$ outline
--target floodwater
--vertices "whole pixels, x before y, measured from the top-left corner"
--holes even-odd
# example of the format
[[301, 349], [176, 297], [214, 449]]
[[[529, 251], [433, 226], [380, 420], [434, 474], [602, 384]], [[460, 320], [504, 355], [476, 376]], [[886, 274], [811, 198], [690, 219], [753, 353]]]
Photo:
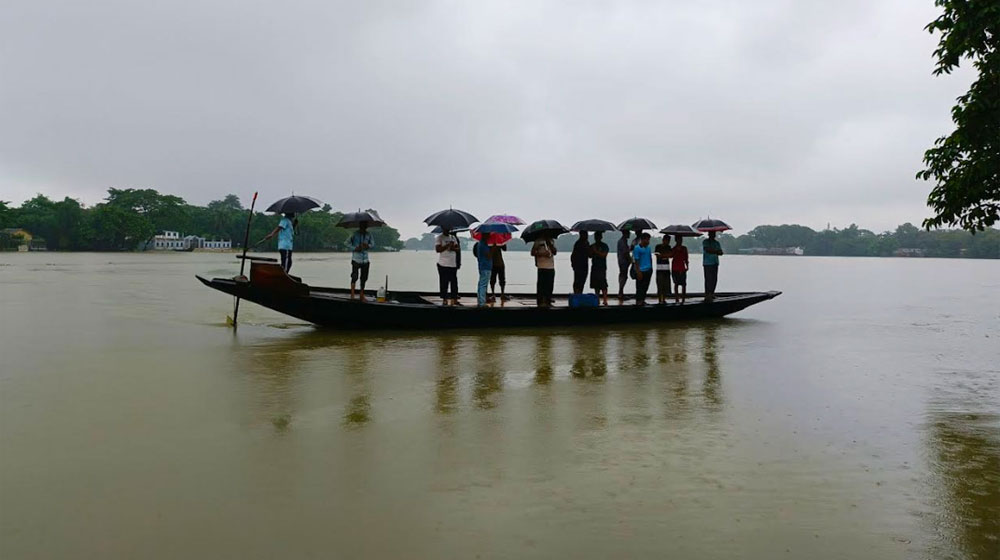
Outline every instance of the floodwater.
[[[491, 331], [346, 333], [318, 329], [244, 303], [237, 334], [224, 325], [233, 300], [198, 284], [193, 274], [232, 276], [239, 268], [231, 254], [0, 254], [0, 558], [612, 558], [1000, 558], [1000, 261], [724, 256], [719, 290], [778, 289], [785, 294], [726, 320], [635, 328]], [[434, 255], [413, 252], [374, 255], [372, 285], [434, 289]], [[345, 286], [349, 269], [345, 255], [300, 254], [293, 270], [314, 284]], [[534, 283], [528, 255], [508, 254], [512, 291]], [[473, 266], [465, 266], [462, 289], [473, 288]], [[561, 268], [556, 287], [565, 290], [571, 275]], [[692, 290], [700, 290], [701, 274], [693, 271]]]

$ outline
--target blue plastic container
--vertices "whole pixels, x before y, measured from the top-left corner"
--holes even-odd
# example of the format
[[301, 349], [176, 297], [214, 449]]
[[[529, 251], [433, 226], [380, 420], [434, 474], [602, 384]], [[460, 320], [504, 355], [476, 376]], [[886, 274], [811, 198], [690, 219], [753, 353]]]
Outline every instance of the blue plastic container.
[[569, 307], [597, 307], [599, 304], [599, 297], [595, 294], [569, 294]]

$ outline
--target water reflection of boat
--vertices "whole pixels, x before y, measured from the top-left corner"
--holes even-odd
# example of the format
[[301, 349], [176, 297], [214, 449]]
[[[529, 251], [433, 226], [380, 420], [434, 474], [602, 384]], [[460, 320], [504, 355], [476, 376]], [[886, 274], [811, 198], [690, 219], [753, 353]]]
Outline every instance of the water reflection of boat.
[[[556, 297], [552, 309], [537, 308], [533, 294], [513, 294], [505, 306], [485, 309], [469, 306], [443, 307], [437, 294], [429, 292], [395, 292], [383, 303], [373, 301], [363, 302], [350, 299], [348, 289], [312, 287], [287, 274], [277, 264], [253, 262], [249, 281], [223, 278], [208, 279], [198, 276], [199, 280], [209, 287], [317, 325], [352, 328], [389, 328], [408, 329], [476, 327], [499, 327], [643, 323], [723, 317], [780, 295], [779, 291], [718, 293], [710, 302], [697, 294], [690, 294], [686, 303], [642, 306], [631, 305], [600, 307], [569, 307], [566, 297]], [[473, 300], [475, 294], [461, 294]]]

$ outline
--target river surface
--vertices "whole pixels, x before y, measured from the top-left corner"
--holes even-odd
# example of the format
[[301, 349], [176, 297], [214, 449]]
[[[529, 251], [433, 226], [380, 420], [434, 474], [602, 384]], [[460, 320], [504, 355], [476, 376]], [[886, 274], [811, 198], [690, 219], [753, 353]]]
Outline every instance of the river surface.
[[[719, 290], [777, 289], [785, 294], [724, 320], [659, 326], [493, 331], [347, 333], [317, 329], [251, 304], [242, 305], [238, 333], [224, 324], [233, 299], [198, 284], [193, 275], [232, 276], [239, 268], [231, 254], [114, 254], [0, 253], [0, 558], [21, 558], [813, 558], [1000, 558], [1000, 261], [723, 256]], [[390, 276], [390, 288], [436, 288], [433, 253], [373, 254], [371, 288]], [[347, 255], [299, 254], [293, 271], [316, 285], [347, 286]], [[534, 276], [527, 253], [507, 255], [512, 292], [531, 288]], [[567, 263], [560, 261], [556, 290], [569, 287]], [[475, 270], [462, 268], [461, 289], [473, 289]], [[702, 289], [697, 257], [693, 256], [692, 291]]]

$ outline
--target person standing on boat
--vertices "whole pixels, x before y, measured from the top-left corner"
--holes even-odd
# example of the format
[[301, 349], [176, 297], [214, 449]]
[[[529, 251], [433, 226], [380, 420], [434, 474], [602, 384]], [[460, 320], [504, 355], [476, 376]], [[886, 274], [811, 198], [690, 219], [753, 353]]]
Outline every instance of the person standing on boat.
[[498, 280], [501, 292], [501, 301], [506, 300], [505, 289], [506, 284], [505, 269], [505, 265], [503, 253], [507, 251], [507, 245], [503, 243], [490, 244], [490, 253], [492, 260], [492, 266], [490, 278], [490, 287], [493, 299], [496, 299], [496, 287]]
[[294, 214], [286, 212], [280, 220], [277, 226], [260, 241], [256, 244], [259, 245], [263, 243], [276, 235], [278, 236], [278, 248], [281, 266], [286, 273], [290, 272], [292, 264], [293, 241], [294, 231], [297, 226], [297, 221]]
[[649, 246], [651, 237], [649, 233], [642, 233], [632, 252], [636, 277], [636, 305], [645, 305], [645, 298], [654, 271], [653, 267], [652, 250]]
[[535, 240], [530, 252], [535, 259], [537, 269], [536, 300], [538, 307], [551, 307], [555, 273], [554, 257], [557, 252], [555, 244], [549, 236], [542, 236]]
[[473, 247], [473, 252], [477, 259], [479, 276], [477, 291], [477, 303], [479, 307], [484, 307], [487, 303], [487, 290], [492, 272], [493, 260], [487, 240], [490, 236], [490, 233], [483, 233], [480, 238]]
[[671, 272], [669, 260], [671, 256], [672, 252], [669, 241], [669, 235], [665, 235], [662, 239], [661, 243], [655, 246], [654, 251], [656, 273], [655, 271], [658, 303], [664, 304], [667, 298], [671, 293]]
[[719, 256], [723, 255], [721, 244], [716, 238], [716, 231], [709, 231], [707, 239], [703, 240], [703, 263], [705, 286], [705, 300], [709, 301], [713, 300], [718, 280], [719, 260]]
[[632, 263], [631, 258], [631, 248], [629, 242], [629, 231], [625, 230], [621, 232], [621, 237], [616, 246], [616, 252], [619, 269], [618, 283], [619, 287], [619, 304], [624, 304], [624, 289], [628, 281], [629, 271]]
[[571, 265], [574, 273], [573, 288], [573, 294], [582, 294], [585, 287], [588, 273], [590, 254], [590, 245], [587, 232], [582, 230], [579, 234], [579, 238], [574, 244], [571, 255]]
[[591, 262], [590, 281], [590, 286], [599, 297], [603, 295], [603, 305], [607, 307], [608, 303], [607, 256], [609, 252], [609, 246], [602, 241], [603, 233], [599, 231], [594, 234], [594, 242], [590, 247]]
[[686, 297], [686, 286], [687, 272], [689, 268], [689, 255], [688, 250], [683, 244], [683, 236], [675, 235], [675, 244], [672, 250], [671, 275], [674, 286], [675, 303], [682, 303]]
[[435, 250], [438, 254], [438, 267], [440, 295], [444, 306], [457, 305], [458, 291], [457, 271], [460, 247], [458, 238], [447, 229], [442, 228], [442, 233], [436, 238]]
[[355, 286], [360, 276], [360, 301], [366, 301], [365, 290], [365, 286], [369, 276], [370, 261], [369, 259], [368, 250], [375, 246], [374, 240], [372, 234], [367, 231], [367, 222], [361, 222], [357, 231], [353, 233], [349, 241], [349, 245], [352, 250], [350, 283], [351, 299], [355, 298]]

